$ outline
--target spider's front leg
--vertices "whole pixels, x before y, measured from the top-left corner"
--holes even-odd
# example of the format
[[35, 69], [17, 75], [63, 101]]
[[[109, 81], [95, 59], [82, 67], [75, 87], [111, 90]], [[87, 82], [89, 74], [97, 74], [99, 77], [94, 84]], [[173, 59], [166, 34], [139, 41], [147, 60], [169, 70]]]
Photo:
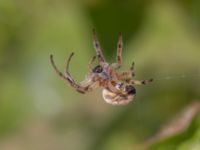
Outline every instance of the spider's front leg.
[[67, 64], [66, 68], [65, 75], [61, 72], [59, 70], [56, 66], [53, 59], [53, 55], [50, 55], [50, 60], [52, 65], [54, 69], [61, 79], [62, 79], [66, 82], [68, 83], [66, 84], [70, 84], [71, 88], [72, 87], [78, 91], [78, 92], [83, 94], [89, 90], [89, 85], [90, 87], [89, 83], [87, 86], [80, 85], [74, 81], [69, 72], [68, 71], [69, 63], [74, 53], [72, 53], [69, 58], [67, 62]]
[[122, 63], [122, 52], [123, 44], [122, 39], [122, 35], [120, 32], [117, 45], [117, 50], [116, 63], [113, 63], [112, 66], [114, 69], [119, 69], [121, 67]]
[[100, 44], [97, 38], [95, 29], [93, 29], [93, 44], [97, 54], [97, 57], [99, 61], [100, 65], [102, 65], [103, 66], [105, 62], [106, 62], [101, 49]]

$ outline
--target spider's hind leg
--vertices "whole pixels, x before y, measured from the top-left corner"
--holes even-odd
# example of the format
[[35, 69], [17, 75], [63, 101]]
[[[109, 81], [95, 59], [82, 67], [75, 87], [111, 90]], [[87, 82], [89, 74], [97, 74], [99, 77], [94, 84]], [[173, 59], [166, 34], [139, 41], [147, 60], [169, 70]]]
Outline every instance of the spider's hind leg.
[[133, 61], [129, 71], [131, 74], [133, 78], [135, 75], [134, 67], [135, 63]]
[[134, 67], [134, 62], [133, 62], [129, 70], [121, 73], [119, 76], [120, 76], [120, 79], [125, 80], [131, 80], [133, 76], [134, 77], [135, 76]]
[[[153, 78], [146, 80], [134, 80], [132, 79], [128, 81], [130, 83], [134, 85], [145, 85], [150, 83], [153, 82]], [[129, 71], [130, 72], [132, 77], [136, 76], [135, 75], [134, 66], [134, 62], [133, 62], [131, 67]]]
[[150, 83], [154, 81], [153, 80], [152, 78], [148, 80], [131, 80], [128, 82], [134, 85], [145, 85]]

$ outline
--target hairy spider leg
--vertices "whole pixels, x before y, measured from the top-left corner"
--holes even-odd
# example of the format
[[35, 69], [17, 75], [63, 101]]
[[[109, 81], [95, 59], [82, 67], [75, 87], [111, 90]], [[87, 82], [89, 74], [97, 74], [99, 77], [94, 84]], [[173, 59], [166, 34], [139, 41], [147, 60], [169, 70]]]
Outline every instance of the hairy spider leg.
[[[97, 82], [95, 77], [93, 77], [89, 74], [85, 79], [86, 80], [81, 81], [80, 84], [77, 84], [76, 82], [76, 86], [77, 85], [83, 89], [84, 89], [85, 92], [88, 92], [96, 88]], [[69, 64], [73, 55], [75, 54], [73, 53], [72, 52], [67, 61], [67, 64], [65, 69], [66, 69], [65, 71], [66, 75], [70, 77], [74, 82], [75, 83], [75, 82], [72, 78], [69, 72], [68, 73], [69, 68]], [[95, 61], [96, 57], [97, 56], [94, 56], [91, 61], [90, 63], [93, 63]]]
[[97, 57], [101, 66], [102, 65], [105, 63], [105, 59], [103, 55], [102, 50], [101, 50], [99, 42], [97, 38], [95, 29], [93, 29], [93, 44], [97, 54]]
[[133, 61], [132, 64], [130, 68], [130, 71], [133, 78], [135, 76], [135, 72], [134, 69], [135, 63]]
[[122, 52], [123, 44], [121, 31], [119, 34], [117, 46], [117, 50], [116, 63], [113, 64], [113, 66], [115, 69], [119, 69], [121, 67], [122, 63]]
[[134, 62], [133, 62], [129, 70], [127, 71], [125, 71], [120, 74], [119, 75], [119, 79], [122, 80], [130, 80], [135, 76], [134, 67]]
[[[96, 79], [89, 75], [89, 76], [86, 77], [85, 80], [81, 81], [80, 84], [77, 84], [76, 82], [76, 86], [77, 85], [83, 89], [84, 89], [85, 93], [86, 92], [93, 90], [95, 87], [96, 89]], [[65, 70], [66, 75], [70, 77], [74, 82], [75, 83], [75, 82], [72, 78], [69, 72], [68, 73], [69, 68], [69, 64], [73, 55], [74, 55], [74, 53], [70, 53], [72, 54], [70, 55], [67, 61], [67, 64]], [[91, 61], [90, 63], [93, 63], [95, 61], [96, 57], [97, 56], [94, 56]]]
[[120, 32], [117, 45], [117, 56], [116, 61], [117, 59], [117, 64], [118, 64], [120, 68], [122, 64], [122, 50], [123, 44], [122, 39], [122, 35]]
[[[53, 55], [50, 55], [50, 60], [53, 67], [56, 72], [60, 77], [62, 79], [68, 83], [79, 92], [81, 93], [85, 93], [87, 89], [84, 87], [82, 87], [75, 82], [72, 78], [70, 74], [69, 74], [67, 70], [66, 72], [66, 76], [61, 72], [59, 70], [56, 66], [53, 59]], [[68, 69], [69, 62], [74, 53], [72, 53], [69, 58], [68, 61], [66, 69], [67, 67]]]
[[150, 79], [146, 80], [130, 80], [129, 83], [133, 85], [145, 85], [150, 83], [153, 82], [153, 79]]

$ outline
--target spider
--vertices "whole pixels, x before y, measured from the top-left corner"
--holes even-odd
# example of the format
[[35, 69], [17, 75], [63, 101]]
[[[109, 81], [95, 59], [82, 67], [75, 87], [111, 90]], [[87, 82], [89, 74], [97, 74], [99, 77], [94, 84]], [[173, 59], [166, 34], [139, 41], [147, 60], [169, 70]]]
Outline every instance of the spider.
[[[145, 85], [153, 81], [153, 79], [145, 80], [135, 80], [131, 79], [135, 76], [134, 66], [134, 62], [128, 71], [120, 73], [119, 74], [117, 70], [122, 67], [122, 48], [123, 44], [122, 39], [122, 35], [120, 32], [117, 45], [117, 53], [116, 62], [109, 65], [106, 61], [101, 49], [99, 42], [96, 35], [95, 29], [93, 29], [93, 45], [96, 52], [96, 54], [91, 60], [89, 63], [89, 72], [86, 77], [82, 82], [78, 83], [74, 80], [68, 70], [69, 70], [69, 64], [74, 53], [73, 54], [72, 52], [67, 61], [64, 74], [61, 72], [59, 70], [56, 66], [54, 62], [53, 55], [50, 55], [50, 60], [53, 67], [56, 72], [60, 77], [62, 79], [73, 88], [78, 92], [83, 94], [87, 92], [91, 91], [98, 87], [103, 87], [103, 89], [102, 94], [105, 101], [110, 104], [117, 105], [123, 105], [127, 104], [135, 98], [136, 92], [135, 85]], [[91, 67], [95, 60], [98, 60], [98, 65], [93, 68]]]

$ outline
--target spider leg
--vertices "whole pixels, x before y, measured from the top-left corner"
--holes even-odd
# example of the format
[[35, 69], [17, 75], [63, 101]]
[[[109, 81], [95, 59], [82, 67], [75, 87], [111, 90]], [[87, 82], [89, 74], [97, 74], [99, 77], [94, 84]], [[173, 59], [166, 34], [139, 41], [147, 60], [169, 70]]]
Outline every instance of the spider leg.
[[[89, 76], [79, 84], [76, 83], [72, 78], [69, 72], [68, 73], [69, 68], [69, 64], [73, 55], [75, 54], [73, 53], [72, 52], [67, 61], [66, 69], [65, 67], [65, 72], [67, 77], [70, 77], [71, 81], [72, 79], [73, 81], [79, 88], [85, 90], [83, 91], [87, 92], [95, 88], [96, 81]], [[91, 61], [90, 63], [92, 64], [95, 60], [96, 58], [96, 56], [94, 56]]]
[[75, 83], [75, 82], [72, 78], [69, 72], [68, 73], [69, 64], [73, 55], [75, 54], [73, 53], [71, 53], [67, 61], [67, 62], [65, 70], [65, 74], [69, 79]]
[[116, 60], [119, 68], [120, 66], [121, 68], [122, 62], [122, 50], [123, 44], [122, 39], [122, 35], [120, 32], [117, 45], [117, 56]]
[[[85, 93], [87, 90], [87, 88], [82, 87], [75, 82], [72, 78], [70, 74], [69, 74], [67, 70], [66, 75], [66, 76], [61, 72], [59, 70], [56, 66], [53, 59], [53, 55], [50, 55], [50, 60], [53, 67], [56, 72], [60, 77], [62, 79], [68, 83], [79, 92], [81, 93]], [[69, 58], [68, 61], [66, 69], [67, 67], [68, 69], [69, 62], [74, 53], [72, 53]]]
[[97, 54], [98, 59], [100, 64], [104, 64], [105, 63], [105, 59], [103, 55], [102, 50], [101, 50], [99, 42], [97, 38], [95, 29], [93, 29], [93, 44]]
[[114, 63], [112, 64], [113, 68], [118, 69], [121, 67], [122, 63], [122, 50], [123, 44], [122, 39], [122, 35], [120, 32], [119, 34], [117, 46], [117, 52], [116, 63]]
[[133, 78], [135, 75], [134, 67], [135, 63], [133, 61], [130, 69], [130, 71]]
[[153, 82], [153, 79], [148, 79], [150, 80], [131, 80], [128, 82], [134, 85], [145, 85], [150, 83]]
[[122, 80], [128, 80], [126, 79], [130, 80], [133, 79], [131, 78], [135, 76], [134, 69], [134, 62], [133, 62], [129, 70], [121, 73], [120, 75], [119, 73], [119, 79]]
[[120, 73], [118, 78], [120, 79], [118, 80], [124, 80], [133, 78], [132, 77], [132, 75], [130, 71], [125, 71], [121, 73]]

